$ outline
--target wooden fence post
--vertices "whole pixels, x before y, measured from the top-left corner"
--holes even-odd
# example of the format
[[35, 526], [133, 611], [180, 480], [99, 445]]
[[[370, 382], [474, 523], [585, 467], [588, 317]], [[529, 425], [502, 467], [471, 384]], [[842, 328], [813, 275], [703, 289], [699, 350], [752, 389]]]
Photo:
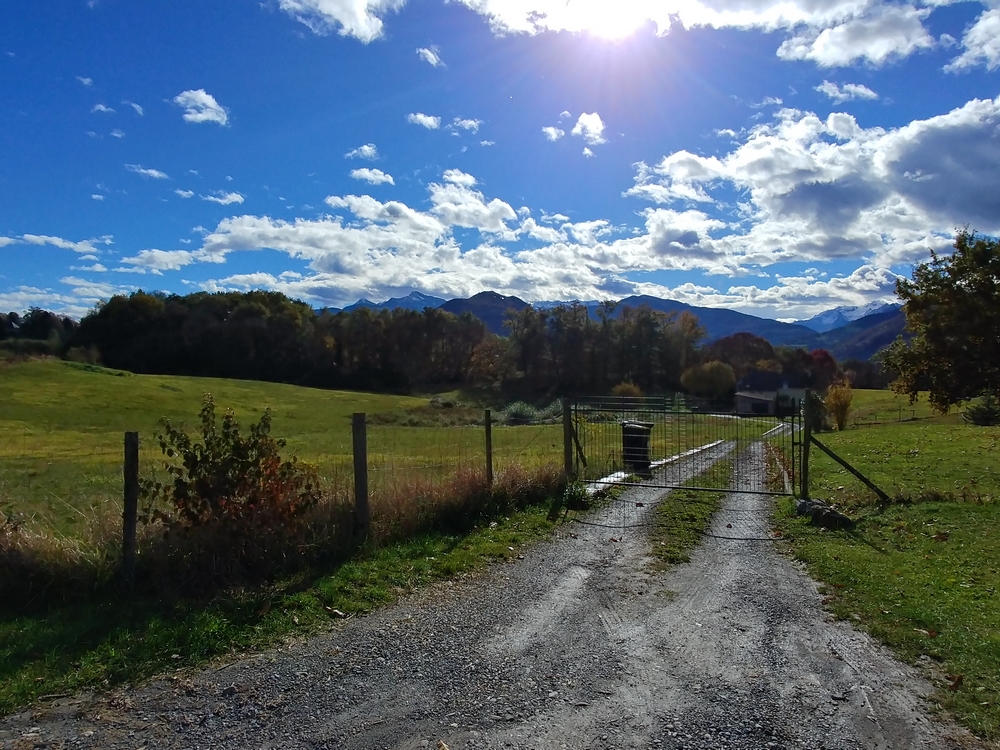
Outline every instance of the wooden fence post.
[[811, 441], [812, 423], [812, 390], [806, 390], [805, 397], [803, 401], [803, 426], [804, 434], [802, 442], [801, 475], [801, 483], [800, 496], [802, 500], [809, 500], [809, 454]]
[[493, 454], [492, 431], [491, 410], [486, 409], [484, 413], [485, 435], [486, 465], [486, 479], [488, 487], [492, 488], [494, 479], [493, 470]]
[[136, 538], [139, 489], [139, 432], [124, 432], [124, 453], [123, 474], [124, 496], [122, 561], [122, 577], [126, 587], [131, 587], [134, 581], [136, 562], [137, 543]]
[[562, 397], [562, 408], [564, 440], [564, 467], [566, 478], [572, 478], [574, 474], [573, 449], [573, 430], [571, 404], [569, 397]]
[[366, 428], [366, 413], [354, 413], [352, 419], [353, 453], [355, 488], [355, 537], [366, 538], [370, 530], [371, 516], [368, 492], [367, 441]]

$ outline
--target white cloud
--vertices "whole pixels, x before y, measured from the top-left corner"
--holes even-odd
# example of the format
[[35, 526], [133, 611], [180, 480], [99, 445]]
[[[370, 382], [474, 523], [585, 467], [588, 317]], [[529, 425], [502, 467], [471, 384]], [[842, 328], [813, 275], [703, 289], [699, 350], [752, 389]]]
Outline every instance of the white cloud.
[[113, 113], [116, 111], [112, 108], [108, 107], [103, 104], [99, 103], [94, 105], [90, 112], [95, 113]]
[[219, 104], [214, 97], [203, 89], [183, 91], [174, 98], [174, 103], [184, 108], [183, 120], [190, 123], [215, 123], [225, 127], [229, 121], [229, 111]]
[[[161, 251], [177, 255], [138, 254], [121, 265], [150, 272], [173, 266], [225, 261], [231, 253], [271, 248], [292, 258], [301, 277], [273, 274], [225, 275], [204, 284], [211, 289], [264, 286], [323, 304], [342, 304], [375, 291], [388, 296], [414, 289], [438, 296], [465, 296], [489, 288], [530, 299], [600, 299], [642, 292], [698, 304], [798, 319], [839, 304], [859, 304], [891, 296], [895, 269], [926, 258], [928, 249], [947, 249], [956, 227], [967, 224], [990, 234], [1000, 230], [1000, 98], [974, 101], [945, 114], [892, 129], [862, 126], [850, 115], [837, 111], [827, 116], [787, 108], [738, 137], [713, 156], [676, 151], [655, 162], [637, 164], [633, 195], [653, 202], [639, 210], [639, 227], [620, 227], [598, 216], [572, 221], [563, 214], [522, 209], [488, 193], [470, 172], [451, 168], [427, 187], [427, 201], [416, 208], [400, 201], [379, 201], [369, 195], [330, 195], [326, 200], [330, 215], [285, 221], [254, 215], [229, 216], [189, 251]], [[647, 281], [649, 271], [694, 270], [720, 278], [740, 279], [721, 291], [691, 283], [671, 288]], [[766, 283], [744, 281], [790, 261], [820, 272], [770, 277]], [[842, 259], [863, 266], [848, 276], [822, 278], [824, 263]]]
[[565, 110], [564, 111], [560, 113], [560, 121], [572, 119], [572, 115], [569, 111]]
[[179, 250], [173, 251], [166, 251], [155, 249], [142, 250], [135, 256], [122, 258], [122, 263], [143, 268], [154, 274], [158, 274], [164, 271], [176, 271], [201, 259], [196, 252]]
[[39, 246], [51, 246], [87, 255], [87, 254], [96, 256], [100, 252], [94, 244], [108, 245], [112, 244], [112, 238], [108, 236], [77, 242], [70, 241], [56, 236], [44, 235], [25, 234], [11, 241], [14, 242]]
[[593, 158], [595, 155], [593, 151], [588, 147], [584, 147], [582, 153], [585, 157], [589, 158]]
[[711, 241], [735, 266], [768, 265], [776, 262], [868, 258], [879, 268], [923, 260], [928, 249], [946, 247], [955, 227], [969, 224], [990, 233], [1000, 230], [1000, 142], [993, 135], [1000, 126], [1000, 98], [973, 101], [948, 113], [892, 130], [860, 127], [852, 116], [835, 112], [824, 120], [811, 113], [784, 109], [773, 123], [760, 125], [730, 153], [720, 157], [702, 157], [683, 151], [668, 155], [656, 165], [637, 164], [636, 186], [626, 193], [662, 204], [677, 201], [712, 201], [711, 189], [725, 185], [746, 195], [748, 202], [731, 218], [737, 230]]
[[129, 106], [135, 111], [137, 115], [142, 116], [144, 115], [144, 110], [142, 106], [136, 103], [127, 100], [123, 100], [122, 104]]
[[57, 292], [50, 288], [41, 288], [26, 286], [19, 286], [12, 290], [0, 293], [0, 309], [7, 311], [16, 311], [25, 312], [32, 307], [40, 307], [62, 315], [66, 315], [79, 319], [86, 315], [101, 298], [83, 297]]
[[474, 133], [478, 132], [479, 127], [482, 125], [483, 121], [478, 119], [467, 119], [456, 117], [453, 122], [449, 127], [453, 129], [462, 129]]
[[565, 136], [565, 131], [557, 127], [551, 126], [546, 126], [542, 128], [542, 130], [548, 140], [554, 142]]
[[869, 15], [859, 16], [838, 25], [823, 29], [818, 33], [808, 31], [783, 42], [778, 50], [778, 57], [789, 60], [811, 60], [824, 67], [848, 66], [858, 60], [863, 60], [877, 66], [892, 60], [905, 57], [916, 51], [933, 48], [935, 42], [922, 23], [931, 11], [906, 5], [884, 5], [873, 8]]
[[495, 141], [489, 140], [483, 140], [479, 142], [482, 147], [488, 147], [493, 146], [495, 145]]
[[350, 176], [355, 179], [365, 181], [373, 185], [386, 184], [395, 185], [393, 177], [379, 169], [361, 168], [363, 169], [356, 169], [350, 172]]
[[125, 137], [125, 132], [119, 129], [113, 129], [110, 134], [111, 136], [120, 139]]
[[167, 179], [169, 178], [167, 174], [159, 170], [151, 168], [145, 168], [140, 165], [134, 164], [124, 164], [125, 168], [129, 171], [133, 172], [142, 176], [154, 179]]
[[279, 0], [279, 7], [317, 34], [325, 34], [336, 30], [341, 36], [352, 36], [366, 43], [380, 37], [384, 31], [382, 17], [391, 11], [397, 10], [405, 4], [405, 0]]
[[447, 182], [469, 188], [474, 187], [477, 183], [476, 177], [457, 169], [444, 170], [443, 179]]
[[105, 200], [105, 196], [101, 194], [93, 194], [92, 193], [91, 198], [96, 201], [103, 201]]
[[983, 64], [990, 71], [997, 69], [1000, 65], [1000, 8], [995, 7], [982, 13], [973, 25], [966, 30], [962, 40], [964, 52], [953, 60], [944, 69], [952, 72], [963, 70]]
[[103, 265], [99, 263], [94, 263], [89, 266], [71, 266], [69, 270], [76, 271], [102, 273], [107, 272], [108, 269]]
[[194, 196], [194, 192], [190, 190], [178, 189], [174, 189], [175, 194], [184, 199], [189, 199]]
[[783, 104], [783, 100], [780, 98], [772, 96], [767, 96], [760, 102], [750, 104], [751, 107], [757, 109], [763, 108], [769, 106], [779, 106]]
[[213, 202], [222, 205], [242, 204], [244, 201], [244, 196], [236, 192], [215, 191], [209, 195], [201, 195], [200, 198], [205, 201]]
[[418, 48], [416, 52], [420, 59], [435, 67], [444, 66], [437, 47], [431, 47], [429, 48]]
[[[659, 35], [666, 35], [676, 23], [688, 29], [698, 27], [752, 29], [768, 32], [780, 31], [794, 36], [781, 45], [779, 55], [786, 59], [811, 59], [824, 66], [842, 65], [859, 58], [876, 65], [929, 47], [934, 43], [922, 24], [931, 10], [904, 4], [890, 4], [875, 0], [748, 0], [741, 2], [730, 0], [620, 0], [616, 2], [587, 2], [560, 0], [458, 0], [485, 17], [496, 34], [536, 34], [555, 31], [585, 32], [609, 36], [624, 36], [648, 22]], [[947, 5], [950, 0], [933, 0], [926, 5]]]
[[578, 136], [583, 138], [586, 144], [591, 146], [603, 144], [607, 142], [606, 138], [604, 137], [605, 125], [599, 114], [595, 113], [585, 113], [581, 114], [571, 132], [572, 136]]
[[379, 157], [377, 148], [374, 143], [369, 143], [353, 149], [345, 154], [345, 158], [359, 158], [371, 161], [376, 161]]
[[432, 116], [421, 113], [411, 113], [407, 115], [407, 122], [421, 126], [428, 129], [439, 129], [441, 122], [441, 118], [436, 116]]
[[76, 80], [86, 87], [90, 87], [93, 85], [93, 81], [91, 77], [76, 76]]
[[815, 90], [825, 95], [836, 103], [840, 103], [855, 99], [874, 100], [878, 99], [878, 94], [865, 85], [849, 83], [839, 86], [835, 83], [825, 80], [821, 84], [815, 87]]
[[[532, 220], [527, 207], [516, 213], [506, 202], [479, 193], [475, 177], [459, 170], [446, 170], [441, 183], [428, 186], [431, 208], [423, 212], [398, 201], [380, 202], [369, 196], [329, 196], [325, 202], [339, 215], [282, 222], [266, 216], [238, 216], [225, 219], [206, 237], [200, 250], [142, 254], [127, 260], [160, 270], [202, 262], [223, 262], [233, 252], [272, 248], [308, 265], [308, 272], [234, 274], [200, 284], [206, 290], [267, 288], [322, 304], [341, 305], [377, 290], [385, 297], [416, 290], [444, 297], [468, 296], [484, 289], [497, 289], [529, 299], [599, 299], [643, 292], [690, 303], [758, 311], [769, 309], [788, 317], [803, 317], [838, 304], [856, 304], [890, 294], [893, 275], [881, 267], [867, 266], [851, 277], [817, 283], [815, 277], [780, 279], [768, 290], [742, 284], [722, 291], [687, 283], [675, 288], [629, 280], [624, 275], [642, 271], [703, 269], [709, 273], [735, 275], [740, 271], [727, 245], [713, 237], [728, 230], [726, 222], [698, 211], [651, 208], [641, 212], [646, 224], [637, 236], [618, 237], [622, 231], [603, 219], [571, 223], [565, 215], [542, 213], [542, 222], [560, 222], [560, 227], [542, 226]], [[453, 233], [459, 227], [480, 231], [480, 239], [459, 245]], [[521, 239], [542, 245], [533, 249], [505, 249], [503, 244]]]

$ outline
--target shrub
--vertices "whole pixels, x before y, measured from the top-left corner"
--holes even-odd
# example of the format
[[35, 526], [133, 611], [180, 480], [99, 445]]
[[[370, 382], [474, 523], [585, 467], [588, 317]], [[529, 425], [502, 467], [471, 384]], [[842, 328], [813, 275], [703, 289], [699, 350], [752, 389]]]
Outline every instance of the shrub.
[[623, 381], [616, 385], [612, 389], [612, 395], [619, 397], [642, 397], [642, 390], [636, 385], [629, 381]]
[[518, 401], [507, 406], [502, 412], [503, 422], [508, 425], [526, 425], [535, 422], [539, 419], [539, 412], [535, 407], [522, 401]]
[[979, 426], [991, 426], [1000, 425], [1000, 404], [994, 396], [990, 393], [986, 393], [977, 403], [970, 404], [963, 413], [963, 418], [970, 423]]
[[175, 479], [169, 487], [152, 480], [142, 482], [142, 494], [152, 505], [161, 497], [173, 505], [177, 518], [158, 516], [163, 520], [179, 522], [182, 526], [196, 526], [212, 522], [225, 522], [236, 526], [289, 521], [319, 501], [319, 481], [314, 469], [298, 462], [296, 458], [283, 461], [279, 453], [286, 441], [270, 437], [271, 417], [266, 409], [259, 421], [251, 426], [249, 436], [241, 437], [239, 424], [231, 410], [224, 415], [220, 429], [217, 423], [213, 397], [206, 395], [200, 412], [202, 441], [192, 440], [188, 434], [164, 419], [160, 422], [162, 429], [155, 433], [162, 452], [170, 459], [180, 458], [181, 466], [168, 462], [164, 468]]
[[847, 421], [851, 408], [853, 397], [853, 392], [849, 383], [843, 382], [829, 387], [825, 401], [827, 412], [834, 421], [838, 431], [843, 431], [846, 427]]

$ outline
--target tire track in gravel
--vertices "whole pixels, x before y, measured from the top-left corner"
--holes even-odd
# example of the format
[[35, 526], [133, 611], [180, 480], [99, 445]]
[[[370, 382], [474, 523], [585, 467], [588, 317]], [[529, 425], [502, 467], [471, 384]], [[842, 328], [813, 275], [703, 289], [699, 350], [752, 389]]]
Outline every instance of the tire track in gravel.
[[[644, 486], [631, 487], [617, 503], [586, 519], [612, 528], [577, 524], [560, 527], [554, 539], [525, 550], [523, 559], [418, 592], [369, 616], [342, 623], [330, 633], [177, 680], [162, 678], [135, 689], [93, 698], [82, 696], [0, 721], [0, 750], [28, 748], [303, 748], [434, 748], [440, 738], [451, 748], [774, 748], [980, 748], [964, 730], [928, 719], [923, 702], [931, 685], [868, 638], [824, 615], [815, 585], [767, 541], [742, 541], [769, 537], [770, 500], [738, 492], [740, 477], [690, 561], [663, 574], [653, 573], [645, 530], [638, 528], [657, 501], [671, 502], [668, 492]], [[688, 478], [733, 451], [726, 443], [671, 465], [671, 477]], [[758, 443], [739, 465], [762, 464], [764, 448]]]

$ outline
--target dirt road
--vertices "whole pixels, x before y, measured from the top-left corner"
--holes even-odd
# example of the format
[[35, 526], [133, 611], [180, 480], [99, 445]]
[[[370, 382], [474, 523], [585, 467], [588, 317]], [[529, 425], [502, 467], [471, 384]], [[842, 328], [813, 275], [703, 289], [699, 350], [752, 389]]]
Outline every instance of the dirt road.
[[[409, 748], [438, 747], [439, 739], [451, 748], [952, 748], [980, 746], [961, 729], [929, 719], [923, 700], [931, 686], [867, 637], [824, 615], [814, 583], [768, 542], [770, 499], [732, 492], [691, 561], [662, 575], [652, 572], [644, 530], [612, 528], [618, 522], [637, 523], [664, 491], [638, 487], [590, 521], [608, 526], [566, 525], [553, 540], [525, 550], [524, 559], [420, 593], [368, 617], [347, 622], [332, 633], [181, 680], [159, 680], [141, 688], [95, 699], [71, 699], [38, 713], [28, 712], [0, 723], [0, 748]], [[717, 457], [717, 453], [690, 459], [690, 471]]]

